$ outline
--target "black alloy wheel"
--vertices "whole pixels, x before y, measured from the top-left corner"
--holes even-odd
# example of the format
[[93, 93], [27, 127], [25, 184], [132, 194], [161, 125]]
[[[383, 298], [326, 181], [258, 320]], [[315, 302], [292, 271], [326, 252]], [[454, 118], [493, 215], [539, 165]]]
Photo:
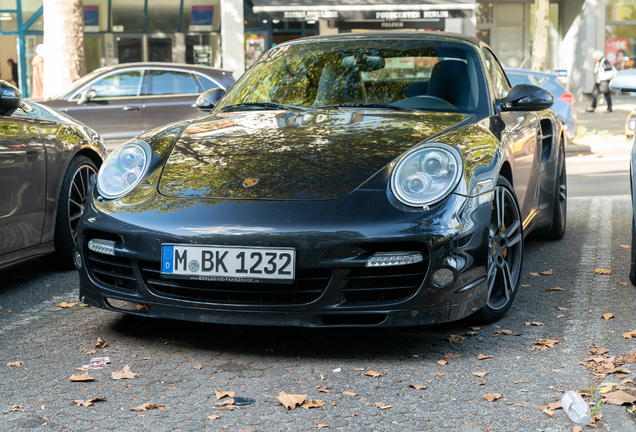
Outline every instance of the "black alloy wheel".
[[494, 322], [503, 317], [512, 304], [518, 290], [520, 279], [523, 255], [523, 230], [521, 216], [517, 199], [511, 184], [502, 176], [498, 181], [494, 193], [489, 231], [488, 272], [487, 278], [488, 290], [487, 305], [478, 312], [478, 319], [482, 322]]
[[87, 204], [94, 178], [97, 173], [97, 167], [88, 157], [77, 155], [70, 163], [63, 180], [58, 203], [57, 216], [54, 241], [56, 252], [53, 258], [57, 263], [65, 267], [73, 266], [72, 252], [77, 240], [78, 224]]

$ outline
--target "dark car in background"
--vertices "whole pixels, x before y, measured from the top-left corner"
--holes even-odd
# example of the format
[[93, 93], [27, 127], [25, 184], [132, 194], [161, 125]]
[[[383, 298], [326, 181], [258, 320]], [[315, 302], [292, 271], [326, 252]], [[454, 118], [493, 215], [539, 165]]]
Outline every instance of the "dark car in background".
[[22, 102], [19, 90], [4, 81], [0, 82], [0, 270], [40, 256], [56, 253], [53, 257], [56, 263], [72, 267], [72, 253], [77, 237], [77, 226], [85, 209], [94, 177], [106, 155], [106, 151], [98, 134], [91, 129], [54, 109], [31, 102]]
[[228, 89], [234, 82], [231, 72], [209, 67], [180, 64], [152, 63], [129, 63], [97, 69], [86, 75], [52, 98], [37, 101], [62, 111], [95, 129], [103, 137], [109, 150], [143, 132], [164, 124], [193, 118], [201, 115], [194, 105], [200, 93], [215, 88]]
[[550, 91], [555, 98], [555, 102], [552, 108], [559, 116], [565, 126], [568, 140], [572, 140], [576, 137], [577, 129], [577, 116], [574, 111], [573, 102], [573, 95], [570, 93], [558, 82], [556, 74], [538, 72], [530, 70], [518, 69], [506, 69], [505, 71], [512, 85], [523, 84], [529, 84], [538, 85]]
[[221, 90], [209, 90], [198, 99], [215, 103], [211, 115], [151, 130], [113, 151], [102, 167], [80, 227], [80, 236], [74, 254], [80, 274], [80, 300], [95, 307], [145, 316], [230, 324], [316, 326], [408, 326], [446, 322], [472, 315], [487, 323], [501, 318], [511, 306], [520, 284], [524, 237], [532, 233], [559, 240], [565, 233], [567, 199], [564, 142], [561, 120], [550, 108], [554, 97], [542, 87], [522, 84], [512, 87], [489, 46], [472, 37], [438, 32], [380, 32], [313, 37], [280, 44], [262, 56], [219, 101]]

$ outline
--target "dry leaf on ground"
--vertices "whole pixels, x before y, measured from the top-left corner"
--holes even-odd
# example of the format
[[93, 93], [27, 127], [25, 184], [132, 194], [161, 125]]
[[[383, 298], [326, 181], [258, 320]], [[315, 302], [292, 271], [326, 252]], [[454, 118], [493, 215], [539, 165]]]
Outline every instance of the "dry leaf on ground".
[[622, 282], [616, 282], [619, 284], [623, 286], [628, 286], [629, 284], [630, 283]]
[[427, 388], [427, 386], [425, 385], [419, 385], [411, 384], [408, 386], [417, 390], [422, 390]]
[[102, 401], [106, 400], [106, 397], [99, 397], [95, 398], [86, 400], [72, 400], [71, 402], [76, 404], [78, 406], [82, 406], [87, 407], [91, 405], [95, 402]]
[[482, 395], [483, 398], [490, 402], [493, 402], [501, 398], [501, 395], [498, 393], [494, 393], [492, 394], [488, 394]]
[[612, 270], [613, 269], [595, 269], [595, 273], [598, 274], [607, 275], [611, 274]]
[[193, 369], [195, 370], [199, 370], [203, 368], [205, 366], [201, 365], [196, 365], [198, 366], [194, 366]]
[[301, 405], [306, 399], [307, 395], [292, 394], [288, 394], [284, 392], [280, 392], [277, 398], [281, 404], [285, 406], [288, 410], [292, 410]]
[[481, 330], [481, 326], [469, 326], [468, 328], [474, 331], [476, 331]]
[[379, 373], [371, 370], [368, 371], [364, 373], [365, 374], [363, 375], [372, 377], [377, 378], [383, 375]]
[[436, 362], [440, 365], [446, 365], [449, 363], [445, 360], [439, 360]]
[[487, 385], [487, 383], [483, 382], [475, 382], [473, 383], [479, 386]]
[[150, 402], [148, 402], [144, 404], [130, 409], [132, 411], [145, 411], [153, 409], [158, 409], [163, 411], [163, 405], [161, 404], [158, 405]]
[[462, 356], [462, 354], [458, 353], [443, 353], [442, 356], [444, 359], [457, 358]]
[[540, 276], [539, 273], [535, 272], [530, 272], [529, 275], [532, 276]]
[[112, 372], [111, 379], [115, 380], [124, 379], [131, 379], [135, 378], [136, 375], [140, 375], [137, 373], [133, 373], [130, 369], [129, 365], [127, 365], [120, 371]]
[[218, 419], [221, 417], [217, 415], [211, 415], [207, 417], [209, 418], [207, 419], [213, 420]]
[[319, 429], [322, 428], [330, 428], [330, 426], [326, 424], [319, 424], [315, 427]]
[[560, 287], [555, 287], [553, 288], [546, 289], [542, 292], [555, 291], [564, 291], [566, 290]]
[[236, 393], [235, 392], [227, 391], [228, 392], [215, 391], [215, 393], [217, 400], [219, 400], [225, 397], [230, 397], [230, 398], [234, 397]]
[[528, 380], [517, 380], [513, 382], [515, 383], [513, 384], [524, 383], [529, 383], [532, 381]]
[[311, 399], [313, 400], [308, 400], [304, 402], [300, 405], [300, 407], [308, 410], [308, 409], [313, 408], [322, 408], [324, 403], [322, 400], [318, 399]]
[[221, 409], [229, 410], [231, 411], [237, 408], [234, 404], [235, 400], [233, 398], [229, 398], [219, 402], [215, 402], [215, 406], [217, 406]]
[[452, 343], [459, 344], [462, 340], [466, 339], [466, 337], [461, 335], [452, 335], [448, 337], [447, 340]]
[[149, 310], [148, 306], [144, 304], [138, 304], [134, 307], [139, 311], [143, 311], [148, 312]]
[[527, 326], [544, 326], [544, 323], [540, 322], [533, 321], [531, 322], [525, 322], [524, 324]]
[[96, 342], [95, 348], [99, 349], [103, 348], [108, 347], [108, 343], [100, 337], [98, 337], [97, 344]]
[[77, 375], [73, 374], [69, 377], [70, 381], [75, 382], [82, 382], [93, 381], [96, 379], [95, 378], [88, 375], [88, 372], [85, 373], [81, 375]]
[[557, 310], [563, 311], [567, 311], [570, 309], [563, 307], [557, 307]]
[[540, 272], [540, 275], [552, 275], [553, 273], [553, 269], [551, 269], [549, 270]]
[[6, 366], [19, 367], [25, 362], [21, 361], [16, 361], [14, 362], [8, 362], [6, 365]]
[[629, 249], [632, 247], [629, 245], [620, 245], [619, 244], [620, 248]]
[[553, 339], [538, 339], [533, 345], [531, 349], [532, 350], [546, 350], [550, 348], [554, 347], [554, 345], [558, 344], [562, 338], [551, 340]]
[[71, 303], [64, 301], [56, 305], [56, 307], [65, 308], [69, 308], [74, 306], [78, 304], [80, 302], [73, 302]]
[[606, 313], [602, 315], [602, 318], [606, 320], [608, 320], [612, 318], [614, 318], [616, 317], [612, 314], [614, 313]]
[[489, 373], [485, 371], [482, 372], [472, 372], [473, 377], [474, 376], [481, 377], [487, 376], [486, 375]]
[[498, 334], [510, 335], [514, 333], [510, 330], [505, 329], [501, 329], [494, 332], [495, 335]]
[[633, 331], [625, 333], [622, 334], [622, 337], [626, 339], [632, 339], [635, 335], [636, 337], [636, 330], [633, 330]]
[[617, 390], [617, 391], [610, 393], [602, 395], [601, 398], [605, 403], [616, 405], [632, 404], [636, 402], [636, 398], [630, 394], [626, 392], [621, 390]]
[[330, 393], [330, 387], [318, 387], [317, 385], [317, 391], [320, 392], [326, 393]]
[[604, 348], [597, 345], [592, 344], [587, 346], [590, 348], [589, 354], [592, 355], [601, 355], [605, 354], [609, 352], [609, 349]]
[[477, 357], [478, 360], [482, 360], [492, 358], [492, 356], [490, 355], [484, 355], [480, 353]]
[[345, 395], [352, 396], [356, 396], [359, 394], [349, 391], [345, 391], [341, 394]]
[[583, 432], [583, 428], [579, 426], [575, 426], [572, 431], [573, 432]]
[[528, 406], [520, 403], [508, 402], [506, 402], [507, 405], [509, 405], [517, 407], [526, 407]]
[[556, 414], [546, 406], [545, 405], [543, 406], [536, 406], [534, 407], [540, 410], [547, 415], [553, 418], [556, 418]]

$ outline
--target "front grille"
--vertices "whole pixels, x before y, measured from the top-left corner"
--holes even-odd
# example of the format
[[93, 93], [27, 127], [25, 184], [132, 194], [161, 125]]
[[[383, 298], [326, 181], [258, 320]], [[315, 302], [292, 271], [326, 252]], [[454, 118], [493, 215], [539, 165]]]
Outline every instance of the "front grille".
[[138, 264], [146, 284], [150, 290], [159, 295], [170, 298], [204, 302], [239, 304], [305, 304], [317, 300], [325, 290], [331, 278], [332, 269], [296, 269], [296, 279], [291, 284], [200, 281], [177, 279], [162, 278], [160, 274], [160, 262], [140, 262]]
[[129, 291], [135, 290], [137, 286], [136, 278], [134, 278], [132, 261], [127, 258], [98, 254], [89, 250], [86, 262], [87, 270], [96, 281], [111, 288]]
[[347, 283], [340, 291], [348, 302], [379, 302], [399, 300], [409, 297], [415, 293], [423, 283], [426, 273], [428, 261], [418, 263], [402, 266], [377, 267], [369, 268], [364, 267], [356, 268], [351, 268], [349, 273], [341, 279]]

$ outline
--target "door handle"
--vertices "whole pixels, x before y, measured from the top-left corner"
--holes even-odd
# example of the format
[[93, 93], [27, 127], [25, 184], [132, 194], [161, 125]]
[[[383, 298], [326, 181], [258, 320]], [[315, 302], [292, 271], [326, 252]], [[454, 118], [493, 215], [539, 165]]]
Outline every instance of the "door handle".
[[123, 106], [123, 111], [135, 111], [140, 110], [140, 107], [138, 106], [125, 106], [124, 108]]

